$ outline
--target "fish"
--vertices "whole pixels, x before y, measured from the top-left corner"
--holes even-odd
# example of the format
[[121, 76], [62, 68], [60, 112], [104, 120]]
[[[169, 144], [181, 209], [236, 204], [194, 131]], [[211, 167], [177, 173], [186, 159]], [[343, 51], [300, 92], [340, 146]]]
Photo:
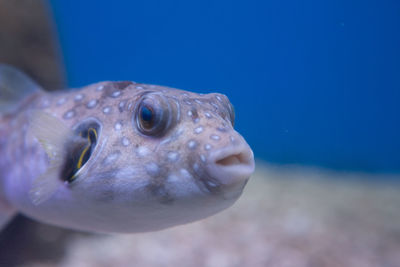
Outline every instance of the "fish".
[[131, 233], [155, 231], [200, 220], [215, 214], [231, 206], [241, 195], [255, 167], [253, 152], [247, 142], [234, 128], [235, 115], [233, 106], [225, 95], [217, 93], [201, 94], [163, 86], [138, 83], [131, 81], [102, 81], [78, 89], [47, 92], [29, 77], [12, 66], [0, 64], [0, 228], [5, 226], [18, 212], [40, 222], [82, 231], [109, 233]]

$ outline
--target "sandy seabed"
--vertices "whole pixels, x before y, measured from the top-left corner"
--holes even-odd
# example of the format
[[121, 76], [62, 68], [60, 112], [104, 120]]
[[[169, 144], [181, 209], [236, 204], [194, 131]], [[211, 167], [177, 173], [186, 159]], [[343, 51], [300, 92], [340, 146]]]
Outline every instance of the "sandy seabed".
[[[341, 267], [345, 266], [358, 267], [400, 267], [400, 177], [394, 176], [331, 171], [293, 166], [270, 166], [258, 161], [256, 172], [248, 184], [242, 196], [234, 206], [219, 214], [198, 222], [152, 233], [121, 235], [92, 235], [67, 231], [54, 227], [30, 223], [23, 228], [25, 232], [29, 230], [29, 240], [25, 240], [23, 245], [15, 245], [7, 252], [8, 258], [0, 256], [0, 264], [9, 261], [9, 265], [28, 266], [72, 266], [76, 267], [107, 266], [195, 266], [220, 267], [243, 266], [300, 267]], [[23, 257], [26, 253], [27, 259], [12, 260], [11, 254]], [[13, 239], [8, 232], [8, 240]], [[18, 242], [18, 237], [14, 237], [14, 242]], [[1, 246], [5, 243], [3, 238]]]

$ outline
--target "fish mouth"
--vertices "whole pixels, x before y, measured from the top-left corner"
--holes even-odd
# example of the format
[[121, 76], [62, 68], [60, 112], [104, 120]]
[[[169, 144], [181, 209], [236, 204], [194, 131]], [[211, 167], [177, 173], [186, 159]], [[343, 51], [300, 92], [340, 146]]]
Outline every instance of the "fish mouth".
[[243, 141], [236, 145], [231, 145], [211, 152], [206, 168], [206, 170], [209, 176], [218, 181], [219, 184], [223, 187], [228, 187], [234, 185], [240, 184], [244, 184], [249, 178], [254, 171], [255, 167], [254, 156], [252, 151], [248, 144], [244, 141]]

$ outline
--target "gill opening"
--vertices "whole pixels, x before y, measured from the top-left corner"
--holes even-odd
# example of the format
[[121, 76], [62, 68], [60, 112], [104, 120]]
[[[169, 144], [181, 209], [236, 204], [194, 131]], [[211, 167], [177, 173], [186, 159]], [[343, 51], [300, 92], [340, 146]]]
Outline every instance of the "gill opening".
[[98, 142], [99, 132], [100, 127], [98, 123], [94, 122], [80, 124], [75, 131], [76, 134], [74, 138], [67, 143], [66, 148], [67, 151], [64, 166], [61, 173], [61, 179], [66, 182], [70, 183], [77, 179], [80, 171], [90, 159], [93, 152]]

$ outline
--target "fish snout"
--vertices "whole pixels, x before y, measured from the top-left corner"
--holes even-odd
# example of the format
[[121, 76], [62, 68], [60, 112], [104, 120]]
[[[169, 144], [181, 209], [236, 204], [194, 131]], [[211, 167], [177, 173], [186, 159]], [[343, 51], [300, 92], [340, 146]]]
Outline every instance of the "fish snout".
[[219, 184], [222, 191], [241, 191], [253, 172], [255, 168], [254, 156], [252, 151], [248, 144], [242, 139], [239, 143], [230, 145], [213, 151], [210, 153], [208, 163], [206, 167], [206, 171], [209, 177], [212, 177]]

